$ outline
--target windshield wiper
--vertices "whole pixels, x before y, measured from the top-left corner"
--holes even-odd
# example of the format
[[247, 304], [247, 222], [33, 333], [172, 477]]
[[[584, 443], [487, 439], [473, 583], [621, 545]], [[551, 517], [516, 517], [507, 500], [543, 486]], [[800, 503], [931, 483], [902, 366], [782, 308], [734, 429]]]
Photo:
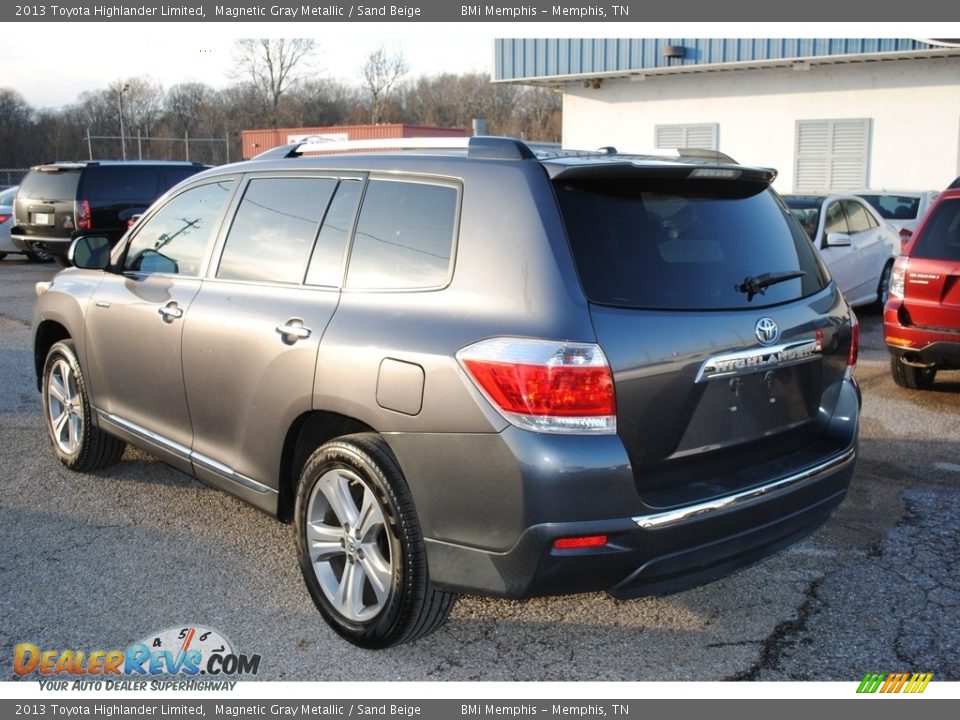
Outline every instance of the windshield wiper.
[[748, 302], [752, 301], [754, 296], [764, 294], [767, 287], [776, 284], [801, 277], [805, 275], [805, 271], [791, 271], [772, 273], [766, 273], [751, 277], [746, 277], [743, 282], [734, 287], [739, 292], [746, 293]]

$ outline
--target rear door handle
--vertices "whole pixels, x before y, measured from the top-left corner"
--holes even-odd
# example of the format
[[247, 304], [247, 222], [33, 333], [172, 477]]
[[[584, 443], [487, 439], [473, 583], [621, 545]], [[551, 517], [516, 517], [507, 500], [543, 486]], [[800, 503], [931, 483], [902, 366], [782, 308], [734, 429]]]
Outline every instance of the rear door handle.
[[183, 317], [183, 311], [174, 300], [162, 307], [158, 308], [158, 313], [164, 322], [171, 323], [176, 319]]
[[310, 337], [312, 333], [311, 329], [303, 326], [303, 321], [299, 318], [291, 318], [286, 323], [275, 328], [276, 332], [281, 335], [282, 341], [286, 344], [291, 345], [300, 340], [306, 339]]

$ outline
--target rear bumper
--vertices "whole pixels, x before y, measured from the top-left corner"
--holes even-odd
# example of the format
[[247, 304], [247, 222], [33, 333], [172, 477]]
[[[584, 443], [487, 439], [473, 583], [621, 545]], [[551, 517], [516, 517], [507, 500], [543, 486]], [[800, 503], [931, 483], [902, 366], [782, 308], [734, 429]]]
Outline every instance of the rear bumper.
[[928, 328], [905, 324], [900, 312], [901, 304], [895, 300], [887, 303], [884, 313], [884, 339], [891, 353], [908, 364], [919, 366], [947, 368], [960, 368], [960, 330], [952, 330], [948, 328]]
[[[628, 459], [618, 437], [573, 438], [530, 434], [518, 440], [510, 428], [497, 436], [443, 437], [419, 456], [403, 439], [387, 436], [408, 479], [424, 532], [432, 581], [446, 589], [515, 598], [604, 590], [621, 598], [672, 591], [701, 583], [774, 552], [817, 528], [844, 498], [855, 469], [859, 399], [855, 383], [844, 380], [837, 389], [839, 397], [826, 434], [834, 439], [831, 448], [799, 465], [786, 462], [750, 484], [672, 506], [651, 507], [638, 494]], [[556, 539], [596, 535], [608, 536], [603, 547], [557, 550]], [[429, 476], [430, 465], [446, 468], [444, 477]], [[457, 471], [450, 468], [454, 455], [464, 459]], [[448, 458], [436, 458], [447, 447]], [[484, 442], [482, 451], [469, 449]]]
[[54, 256], [66, 257], [73, 239], [72, 237], [51, 237], [27, 235], [13, 231], [11, 233], [11, 239], [14, 245], [22, 252], [32, 252], [41, 251]]
[[[724, 498], [672, 511], [604, 521], [544, 524], [529, 528], [510, 552], [493, 553], [428, 540], [431, 575], [435, 582], [449, 588], [517, 598], [603, 590], [618, 598], [670, 592], [711, 580], [772, 553], [818, 528], [845, 496], [855, 467], [855, 448], [851, 448], [819, 466], [766, 484], [738, 498]], [[552, 545], [557, 538], [604, 534], [609, 538], [606, 546], [594, 549], [558, 550]]]

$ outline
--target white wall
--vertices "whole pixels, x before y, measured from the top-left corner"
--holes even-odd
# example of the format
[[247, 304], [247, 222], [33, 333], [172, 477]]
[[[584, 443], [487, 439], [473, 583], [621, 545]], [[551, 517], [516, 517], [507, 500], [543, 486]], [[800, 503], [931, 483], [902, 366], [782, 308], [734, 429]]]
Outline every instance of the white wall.
[[643, 152], [654, 148], [654, 125], [681, 123], [719, 123], [719, 149], [742, 163], [775, 167], [780, 173], [775, 186], [781, 193], [793, 190], [796, 120], [870, 117], [872, 124], [867, 184], [874, 188], [911, 189], [942, 189], [960, 174], [960, 58], [953, 59], [881, 61], [814, 67], [806, 71], [782, 70], [747, 70], [647, 77], [646, 81], [604, 80], [600, 89], [585, 89], [581, 83], [570, 83], [565, 90], [563, 113], [563, 145], [572, 148], [591, 148], [612, 145], [621, 151]]

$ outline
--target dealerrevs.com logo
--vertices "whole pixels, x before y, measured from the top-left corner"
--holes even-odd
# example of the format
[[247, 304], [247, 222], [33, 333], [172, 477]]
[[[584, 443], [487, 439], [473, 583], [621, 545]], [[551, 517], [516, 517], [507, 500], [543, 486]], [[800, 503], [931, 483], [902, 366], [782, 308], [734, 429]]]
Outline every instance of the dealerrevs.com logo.
[[[139, 690], [151, 689], [202, 690], [232, 690], [236, 684], [235, 677], [257, 675], [262, 656], [237, 653], [223, 634], [213, 629], [192, 625], [186, 625], [155, 632], [122, 650], [43, 649], [36, 644], [20, 643], [14, 647], [14, 672], [19, 676], [40, 675], [41, 689], [58, 690], [74, 689]], [[171, 681], [170, 676], [186, 680]]]

